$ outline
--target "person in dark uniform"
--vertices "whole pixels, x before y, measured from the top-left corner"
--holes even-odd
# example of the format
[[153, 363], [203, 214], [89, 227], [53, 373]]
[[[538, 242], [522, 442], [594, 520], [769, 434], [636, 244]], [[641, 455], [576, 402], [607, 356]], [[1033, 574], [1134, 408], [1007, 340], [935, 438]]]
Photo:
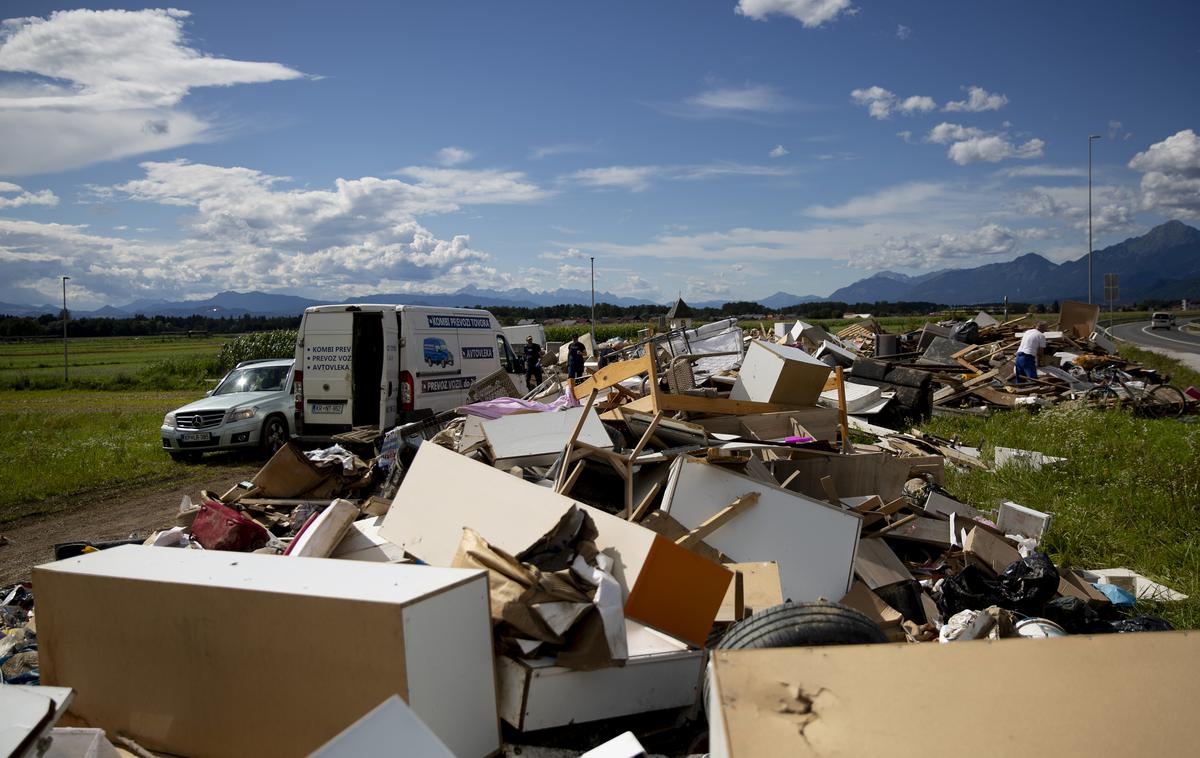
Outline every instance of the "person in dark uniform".
[[542, 351], [541, 346], [535, 343], [532, 336], [527, 336], [523, 351], [523, 358], [525, 366], [525, 378], [527, 389], [531, 390], [542, 383], [543, 375], [541, 363]]
[[567, 369], [569, 378], [577, 380], [583, 377], [584, 373], [584, 366], [586, 355], [586, 347], [579, 341], [578, 334], [572, 338], [568, 346]]

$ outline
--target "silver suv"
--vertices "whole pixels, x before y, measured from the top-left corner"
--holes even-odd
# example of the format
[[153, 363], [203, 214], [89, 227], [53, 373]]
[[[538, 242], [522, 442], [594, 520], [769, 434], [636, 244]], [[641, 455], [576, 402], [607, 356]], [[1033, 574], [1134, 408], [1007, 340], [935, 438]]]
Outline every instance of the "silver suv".
[[1163, 328], [1170, 329], [1175, 323], [1175, 315], [1167, 312], [1156, 312], [1152, 314], [1151, 323], [1151, 329]]
[[162, 446], [174, 460], [197, 458], [204, 451], [236, 449], [258, 449], [265, 455], [270, 455], [283, 446], [294, 433], [293, 392], [293, 359], [269, 359], [239, 363], [204, 399], [191, 403], [166, 414], [161, 429]]

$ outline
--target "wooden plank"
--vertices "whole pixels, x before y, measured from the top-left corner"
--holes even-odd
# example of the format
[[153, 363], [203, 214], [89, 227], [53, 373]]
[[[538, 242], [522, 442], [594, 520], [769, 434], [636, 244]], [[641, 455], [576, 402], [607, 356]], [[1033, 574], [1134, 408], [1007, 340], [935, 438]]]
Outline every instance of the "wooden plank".
[[826, 495], [826, 499], [831, 503], [835, 505], [840, 505], [842, 504], [838, 496], [834, 482], [833, 476], [825, 476], [820, 479], [820, 484]]
[[709, 535], [744, 511], [758, 502], [759, 492], [750, 492], [738, 497], [718, 512], [705, 520], [694, 529], [690, 530], [688, 534], [676, 540], [676, 544], [682, 547], [689, 548], [696, 543], [703, 540]]
[[839, 365], [835, 368], [836, 373], [838, 402], [838, 407], [840, 420], [842, 439], [842, 453], [850, 453], [849, 427], [847, 416], [847, 411], [845, 389], [845, 384], [843, 374], [843, 367]]
[[653, 356], [648, 352], [641, 358], [612, 363], [600, 369], [593, 375], [577, 383], [574, 388], [575, 398], [581, 399], [593, 391], [597, 391], [611, 387], [618, 384], [626, 379], [646, 374], [654, 377], [654, 367]]
[[803, 407], [759, 402], [657, 392], [625, 405], [626, 409], [648, 413], [683, 411], [691, 413], [705, 413], [715, 415], [749, 415], [799, 410]]

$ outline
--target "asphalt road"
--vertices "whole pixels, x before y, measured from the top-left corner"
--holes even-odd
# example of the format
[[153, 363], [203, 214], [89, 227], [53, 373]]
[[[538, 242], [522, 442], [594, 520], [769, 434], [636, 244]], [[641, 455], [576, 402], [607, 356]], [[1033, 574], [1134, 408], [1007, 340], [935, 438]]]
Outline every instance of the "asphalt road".
[[1128, 323], [1114, 326], [1111, 331], [1119, 339], [1141, 346], [1200, 355], [1200, 334], [1181, 330], [1182, 324], [1195, 319], [1180, 320], [1177, 326], [1169, 329], [1150, 329], [1150, 321]]

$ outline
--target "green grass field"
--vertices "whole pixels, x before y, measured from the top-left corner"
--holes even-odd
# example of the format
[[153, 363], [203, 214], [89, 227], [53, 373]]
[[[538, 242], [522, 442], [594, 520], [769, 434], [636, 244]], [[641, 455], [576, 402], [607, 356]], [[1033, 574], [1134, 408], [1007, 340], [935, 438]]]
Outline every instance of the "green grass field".
[[196, 376], [219, 370], [212, 361], [225, 343], [233, 336], [189, 337], [178, 336], [94, 338], [71, 339], [68, 344], [68, 386], [63, 383], [63, 346], [61, 341], [30, 341], [0, 344], [0, 389], [49, 389], [69, 386], [101, 389], [129, 387], [138, 383], [138, 377], [157, 367], [163, 369], [162, 373], [181, 373], [170, 369], [186, 366], [192, 368], [188, 381], [195, 381]]
[[[131, 487], [177, 474], [188, 467], [172, 461], [162, 450], [158, 429], [165, 413], [200, 396], [196, 391], [148, 392], [54, 391], [0, 392], [0, 514], [0, 524], [33, 514], [54, 510], [83, 506], [89, 493], [119, 485]], [[64, 498], [76, 494], [81, 499], [75, 503], [63, 503]]]
[[1067, 463], [1037, 471], [1012, 466], [992, 472], [948, 470], [947, 488], [959, 499], [990, 510], [1006, 499], [1053, 514], [1053, 522], [1044, 545], [1054, 561], [1078, 568], [1127, 567], [1190, 596], [1189, 601], [1148, 605], [1143, 611], [1164, 617], [1180, 628], [1200, 628], [1200, 424], [1195, 416], [1181, 419], [1141, 419], [1123, 411], [1098, 411], [1062, 405], [1039, 413], [1016, 411], [998, 413], [989, 418], [937, 417], [922, 426], [925, 430], [944, 437], [959, 436], [964, 444], [983, 447], [987, 458], [994, 446], [1018, 447], [1067, 458]]

